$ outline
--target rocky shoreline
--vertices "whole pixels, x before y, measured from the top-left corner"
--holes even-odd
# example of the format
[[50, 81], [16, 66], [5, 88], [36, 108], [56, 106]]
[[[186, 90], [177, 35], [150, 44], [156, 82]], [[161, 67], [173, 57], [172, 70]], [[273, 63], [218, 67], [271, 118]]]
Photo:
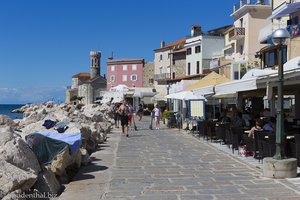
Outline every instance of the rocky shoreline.
[[[89, 105], [77, 108], [73, 105], [67, 104], [56, 105], [50, 104], [42, 104], [36, 105], [32, 104], [23, 106], [18, 112], [24, 112], [24, 118], [13, 120], [4, 115], [0, 115], [0, 199], [15, 199], [25, 194], [30, 195], [48, 194], [52, 197], [57, 196], [64, 190], [62, 184], [67, 184], [70, 180], [70, 175], [78, 170], [83, 165], [88, 165], [90, 162], [90, 155], [97, 150], [98, 145], [106, 141], [107, 135], [111, 131], [111, 127], [114, 122], [112, 118], [112, 113], [110, 107], [106, 105]], [[37, 132], [44, 131], [59, 133], [54, 127], [48, 129], [43, 126], [45, 120], [50, 120], [56, 122], [61, 122], [67, 125], [67, 129], [62, 134], [81, 133], [81, 146], [75, 153], [70, 154], [68, 147], [54, 157], [54, 158], [49, 164], [42, 164], [37, 155], [35, 154], [26, 141], [26, 136]]]

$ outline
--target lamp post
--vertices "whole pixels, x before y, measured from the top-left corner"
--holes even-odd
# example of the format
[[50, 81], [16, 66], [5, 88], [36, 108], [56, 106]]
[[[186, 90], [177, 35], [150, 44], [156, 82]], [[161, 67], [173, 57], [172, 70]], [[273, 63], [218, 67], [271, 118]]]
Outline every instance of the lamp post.
[[[172, 84], [168, 83], [167, 88], [167, 95], [169, 95], [169, 92], [171, 85]], [[167, 99], [167, 107], [169, 111], [170, 109], [170, 101], [171, 100]]]
[[272, 35], [272, 41], [274, 45], [278, 47], [278, 81], [277, 94], [278, 98], [277, 103], [277, 108], [276, 112], [277, 116], [276, 127], [276, 152], [273, 158], [277, 160], [281, 160], [284, 156], [284, 150], [282, 147], [282, 139], [284, 135], [284, 123], [283, 102], [283, 52], [283, 48], [287, 46], [286, 45], [285, 43], [288, 38], [290, 38], [290, 36], [289, 32], [285, 29], [279, 29], [275, 31], [274, 31]]

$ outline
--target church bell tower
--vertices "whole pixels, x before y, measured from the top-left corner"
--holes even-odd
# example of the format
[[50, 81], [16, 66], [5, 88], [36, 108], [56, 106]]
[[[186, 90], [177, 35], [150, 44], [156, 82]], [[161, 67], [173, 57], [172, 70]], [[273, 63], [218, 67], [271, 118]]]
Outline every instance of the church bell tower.
[[90, 51], [90, 75], [91, 79], [93, 79], [100, 76], [100, 66], [101, 52], [97, 51]]

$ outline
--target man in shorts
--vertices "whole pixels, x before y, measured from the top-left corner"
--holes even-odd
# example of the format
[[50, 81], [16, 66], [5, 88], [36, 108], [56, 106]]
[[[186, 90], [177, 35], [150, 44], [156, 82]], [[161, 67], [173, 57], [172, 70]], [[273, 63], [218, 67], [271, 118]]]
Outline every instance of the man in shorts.
[[126, 101], [123, 101], [122, 105], [120, 106], [118, 111], [120, 115], [122, 129], [122, 133], [127, 137], [128, 137], [128, 116], [129, 110], [128, 105]]

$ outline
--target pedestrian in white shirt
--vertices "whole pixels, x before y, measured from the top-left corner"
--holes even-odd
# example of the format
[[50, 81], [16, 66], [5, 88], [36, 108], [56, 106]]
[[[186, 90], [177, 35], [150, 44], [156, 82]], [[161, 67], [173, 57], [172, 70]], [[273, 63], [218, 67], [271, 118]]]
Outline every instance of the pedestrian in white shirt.
[[160, 109], [157, 104], [154, 109], [153, 109], [155, 121], [156, 127], [156, 129], [159, 129], [160, 127], [161, 111]]

